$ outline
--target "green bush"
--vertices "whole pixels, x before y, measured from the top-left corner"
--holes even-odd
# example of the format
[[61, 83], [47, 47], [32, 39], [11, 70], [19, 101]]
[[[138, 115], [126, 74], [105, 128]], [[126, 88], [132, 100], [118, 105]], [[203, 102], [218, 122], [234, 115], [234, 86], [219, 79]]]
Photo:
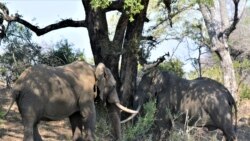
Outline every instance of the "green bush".
[[152, 100], [144, 104], [143, 109], [144, 107], [144, 111], [146, 111], [146, 114], [144, 116], [140, 117], [139, 118], [136, 124], [132, 126], [133, 125], [128, 125], [128, 126], [125, 130], [124, 128], [124, 133], [123, 137], [125, 141], [135, 140], [139, 137], [143, 137], [147, 136], [145, 135], [149, 130], [152, 126], [154, 121], [154, 117], [156, 110], [156, 100]]
[[183, 61], [182, 63], [179, 59], [172, 59], [168, 61], [166, 61], [164, 62], [159, 65], [158, 68], [163, 71], [169, 71], [173, 73], [174, 73], [180, 77], [183, 77], [184, 73], [184, 70], [182, 69], [183, 65]]
[[106, 139], [110, 137], [112, 128], [111, 127], [111, 121], [109, 121], [107, 108], [101, 104], [98, 103], [96, 106], [97, 119], [96, 120], [96, 141], [102, 141], [103, 137], [104, 138]]
[[[168, 116], [172, 119], [173, 128], [169, 131], [166, 128], [165, 132], [163, 131], [162, 130], [161, 140], [178, 141], [194, 141], [198, 140], [207, 141], [218, 141], [217, 136], [218, 135], [217, 131], [207, 133], [206, 131], [202, 132], [202, 128], [194, 126], [190, 126], [186, 123], [184, 124], [179, 122], [178, 119], [181, 118], [182, 113], [175, 113], [177, 114], [170, 113], [170, 109], [166, 108]], [[145, 115], [140, 117], [139, 118], [136, 124], [132, 125], [129, 122], [124, 129], [123, 127], [123, 141], [153, 141], [152, 137], [154, 133], [150, 130], [153, 125], [155, 117], [156, 107], [156, 100], [152, 100], [150, 101], [144, 105], [144, 111], [146, 111]], [[191, 121], [187, 119], [187, 122]]]
[[[172, 119], [173, 128], [169, 131], [166, 130], [166, 135], [163, 130], [163, 134], [161, 135], [161, 139], [165, 140], [174, 141], [194, 141], [198, 140], [207, 141], [218, 141], [218, 137], [220, 138], [218, 135], [217, 131], [211, 132], [201, 131], [203, 130], [199, 127], [193, 126], [187, 126], [188, 124], [179, 123], [178, 119], [181, 118], [182, 113], [170, 113], [170, 109], [166, 108], [168, 116]], [[152, 100], [147, 103], [144, 104], [143, 108], [146, 113], [143, 116], [139, 117], [137, 122], [133, 126], [131, 123], [123, 124], [122, 123], [123, 135], [123, 141], [153, 141], [152, 138], [153, 134], [150, 129], [153, 125], [155, 117], [156, 107], [156, 100]], [[112, 139], [111, 132], [112, 128], [111, 127], [111, 121], [108, 120], [108, 113], [106, 107], [101, 106], [97, 104], [96, 110], [97, 108], [97, 112], [96, 135], [96, 140], [98, 141], [102, 141], [103, 139], [107, 140], [111, 140]]]
[[240, 99], [250, 99], [250, 87], [248, 85], [244, 84], [243, 84], [241, 85], [240, 86], [239, 91], [240, 95]]
[[4, 76], [6, 74], [7, 70], [5, 67], [0, 67], [0, 75]]
[[0, 119], [3, 119], [4, 114], [5, 114], [2, 108], [0, 106]]
[[[222, 83], [223, 83], [223, 77], [222, 77], [223, 75], [220, 67], [216, 65], [214, 66], [209, 68], [203, 69], [202, 70], [202, 77], [207, 77], [213, 79]], [[195, 71], [190, 72], [187, 76], [188, 76], [188, 79], [194, 79], [198, 77], [199, 76], [197, 72]]]

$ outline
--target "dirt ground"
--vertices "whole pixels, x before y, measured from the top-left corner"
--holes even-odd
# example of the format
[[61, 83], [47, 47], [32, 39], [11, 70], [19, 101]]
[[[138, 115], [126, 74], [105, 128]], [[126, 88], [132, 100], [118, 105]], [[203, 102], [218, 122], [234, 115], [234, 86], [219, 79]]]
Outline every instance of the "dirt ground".
[[[2, 119], [0, 119], [0, 141], [22, 141], [23, 137], [23, 127], [21, 123], [21, 118], [17, 108], [16, 104], [14, 104], [6, 120]], [[50, 122], [41, 122], [39, 125], [39, 131], [44, 141], [67, 141], [71, 140], [71, 131], [68, 119], [66, 119], [62, 121]], [[250, 100], [246, 101], [242, 101], [239, 107], [238, 108], [238, 128], [237, 133], [238, 137], [238, 141], [250, 141]], [[1, 110], [5, 112], [7, 109], [10, 103], [10, 96], [9, 94], [5, 94], [4, 90], [0, 88], [0, 106]], [[104, 140], [106, 139], [101, 139]]]

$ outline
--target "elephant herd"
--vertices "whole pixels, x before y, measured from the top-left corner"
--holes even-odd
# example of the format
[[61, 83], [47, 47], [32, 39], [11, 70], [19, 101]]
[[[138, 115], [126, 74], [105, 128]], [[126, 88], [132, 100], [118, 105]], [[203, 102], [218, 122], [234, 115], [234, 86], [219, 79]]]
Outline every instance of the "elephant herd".
[[[205, 127], [209, 129], [221, 129], [227, 141], [232, 141], [236, 139], [235, 129], [233, 125], [233, 115], [232, 108], [236, 108], [235, 101], [227, 89], [221, 84], [209, 78], [200, 78], [193, 80], [187, 80], [176, 76], [168, 72], [159, 71], [158, 69], [154, 69], [144, 74], [140, 82], [134, 97], [133, 105], [136, 110], [129, 109], [121, 105], [116, 89], [116, 82], [111, 72], [103, 63], [99, 63], [96, 67], [89, 64], [83, 61], [76, 61], [67, 65], [56, 67], [51, 67], [44, 65], [36, 65], [25, 70], [14, 84], [11, 90], [13, 98], [10, 106], [6, 114], [8, 113], [12, 105], [16, 102], [21, 115], [24, 128], [24, 141], [43, 141], [38, 130], [38, 125], [40, 121], [47, 121], [60, 120], [68, 117], [70, 122], [74, 141], [78, 141], [85, 140], [90, 141], [95, 140], [94, 136], [96, 117], [96, 111], [94, 101], [97, 96], [106, 103], [113, 130], [114, 140], [122, 140], [121, 130], [120, 113], [121, 110], [132, 114], [133, 118], [137, 113], [143, 111], [138, 109], [151, 98], [157, 98], [156, 102], [157, 110], [155, 114], [155, 118], [152, 130], [154, 134], [154, 140], [158, 140], [163, 130], [170, 130], [172, 126], [171, 118], [167, 116], [166, 108], [170, 109], [171, 113], [183, 113], [179, 121], [182, 123], [185, 115], [191, 118], [189, 125], [193, 125], [195, 120], [196, 126]], [[234, 115], [237, 116], [237, 110]]]

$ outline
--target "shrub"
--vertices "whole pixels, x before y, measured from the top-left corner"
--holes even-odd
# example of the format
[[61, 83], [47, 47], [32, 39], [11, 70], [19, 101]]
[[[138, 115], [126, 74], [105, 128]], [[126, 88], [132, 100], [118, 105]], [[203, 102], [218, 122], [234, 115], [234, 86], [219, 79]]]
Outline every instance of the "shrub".
[[[132, 126], [130, 125], [124, 130], [124, 134], [123, 137], [125, 141], [130, 140], [135, 140], [139, 137], [145, 137], [145, 135], [149, 130], [152, 126], [154, 121], [154, 117], [156, 110], [156, 100], [152, 100], [144, 104], [143, 109], [144, 107], [144, 111], [146, 111], [145, 115], [140, 117], [139, 118], [136, 124]], [[151, 137], [146, 137], [149, 138]]]
[[180, 77], [183, 77], [184, 73], [184, 71], [182, 67], [183, 67], [184, 63], [177, 59], [172, 59], [168, 61], [166, 61], [164, 62], [159, 65], [158, 68], [163, 71], [169, 71], [173, 73], [174, 73]]
[[[203, 130], [202, 128], [194, 126], [188, 126], [188, 122], [190, 122], [190, 118], [189, 120], [187, 116], [185, 124], [179, 122], [178, 119], [182, 117], [184, 113], [175, 113], [177, 114], [170, 113], [170, 109], [166, 108], [167, 112], [167, 116], [171, 118], [173, 126], [171, 130], [169, 132], [166, 128], [165, 132], [163, 131], [161, 136], [161, 140], [178, 141], [194, 141], [198, 140], [207, 141], [218, 141], [218, 138], [221, 138], [221, 135], [216, 132], [218, 131], [208, 132]], [[153, 141], [152, 136], [154, 135], [153, 134], [150, 129], [153, 125], [155, 116], [154, 116], [157, 109], [156, 108], [156, 100], [152, 100], [147, 103], [143, 107], [146, 112], [144, 116], [139, 117], [137, 123], [133, 125], [129, 124], [124, 128], [123, 140], [126, 141]], [[197, 122], [195, 124], [199, 122], [197, 120]]]
[[[223, 77], [222, 77], [223, 75], [221, 70], [220, 67], [215, 65], [215, 66], [209, 68], [203, 69], [202, 70], [202, 77], [207, 77], [213, 79], [222, 83], [223, 81]], [[188, 74], [188, 79], [195, 79], [199, 76], [197, 72], [195, 71], [191, 72]]]
[[97, 115], [96, 124], [96, 141], [101, 141], [104, 137], [105, 139], [110, 138], [111, 132], [111, 121], [109, 121], [107, 108], [99, 103], [96, 106]]
[[0, 119], [3, 119], [3, 117], [5, 113], [4, 113], [2, 108], [0, 106]]
[[239, 91], [240, 95], [240, 99], [250, 99], [250, 87], [248, 85], [244, 84], [243, 84], [241, 85], [240, 86]]

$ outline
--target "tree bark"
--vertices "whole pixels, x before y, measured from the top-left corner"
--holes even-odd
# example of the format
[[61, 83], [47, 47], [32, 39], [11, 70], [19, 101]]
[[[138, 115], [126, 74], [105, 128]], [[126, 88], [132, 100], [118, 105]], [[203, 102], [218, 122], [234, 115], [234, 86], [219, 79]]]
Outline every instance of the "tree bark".
[[231, 93], [233, 97], [237, 100], [238, 99], [237, 94], [237, 88], [238, 88], [235, 75], [235, 70], [233, 66], [233, 64], [230, 54], [231, 53], [227, 50], [229, 49], [222, 48], [222, 50], [218, 51], [219, 55], [222, 56], [223, 56], [220, 61], [222, 72], [223, 70], [223, 78], [225, 87], [227, 87]]
[[[118, 91], [120, 86], [119, 67], [119, 60], [120, 54], [116, 52], [121, 51], [123, 38], [118, 38], [116, 35], [116, 39], [112, 41], [109, 40], [108, 31], [108, 26], [106, 17], [106, 13], [105, 9], [95, 9], [97, 10], [92, 9], [91, 5], [90, 4], [90, 0], [82, 0], [84, 8], [85, 8], [86, 16], [87, 27], [89, 35], [91, 47], [94, 58], [95, 64], [102, 62], [110, 69], [114, 77], [117, 82], [117, 89]], [[110, 103], [108, 107], [109, 113], [109, 118], [111, 119], [113, 131], [112, 129], [112, 135], [114, 136], [115, 140], [120, 140], [121, 138], [120, 112], [120, 110], [115, 109], [114, 105], [110, 105]], [[119, 27], [117, 30], [119, 30], [121, 35], [124, 35], [125, 29], [124, 31], [120, 31]], [[117, 43], [122, 43], [120, 44]]]
[[231, 32], [236, 28], [236, 24], [237, 24], [239, 20], [238, 15], [238, 2], [240, 1], [233, 1], [234, 5], [234, 11], [233, 22], [229, 23], [229, 12], [227, 9], [227, 4], [225, 0], [219, 0], [217, 1], [215, 0], [213, 5], [209, 6], [203, 3], [199, 3], [200, 9], [201, 12], [204, 19], [205, 24], [208, 31], [208, 34], [211, 41], [211, 50], [215, 52], [218, 56], [220, 60], [220, 63], [223, 74], [224, 85], [228, 88], [232, 95], [235, 99], [237, 102], [237, 90], [238, 88], [236, 79], [235, 75], [235, 71], [233, 66], [233, 62], [230, 55], [230, 50], [228, 44], [228, 39]]
[[[144, 8], [139, 14], [135, 15], [133, 22], [130, 22], [126, 11], [121, 10], [121, 15], [117, 24], [115, 33], [113, 41], [110, 41], [108, 35], [108, 29], [106, 16], [105, 9], [92, 10], [89, 1], [83, 0], [83, 4], [86, 12], [86, 17], [87, 27], [90, 39], [91, 48], [93, 53], [95, 64], [102, 62], [110, 69], [117, 82], [117, 90], [122, 104], [129, 107], [132, 107], [132, 103], [131, 96], [135, 93], [136, 89], [138, 58], [137, 58], [143, 29], [143, 25], [146, 18], [146, 13], [149, 0], [142, 0], [142, 4], [144, 5]], [[114, 132], [118, 128], [117, 124], [113, 124]], [[119, 60], [121, 56], [121, 67], [119, 70]], [[117, 132], [113, 134], [120, 134], [121, 133]], [[117, 117], [114, 122], [117, 122]]]
[[136, 90], [137, 71], [138, 61], [138, 55], [141, 37], [142, 37], [143, 26], [146, 18], [146, 14], [149, 0], [142, 0], [142, 5], [144, 5], [144, 8], [139, 14], [135, 15], [134, 20], [133, 22], [129, 22], [127, 28], [124, 45], [123, 48], [125, 53], [124, 53], [122, 57], [121, 74], [121, 79], [122, 85], [121, 89], [122, 97], [122, 101], [123, 105], [131, 106], [132, 108], [132, 97]]

